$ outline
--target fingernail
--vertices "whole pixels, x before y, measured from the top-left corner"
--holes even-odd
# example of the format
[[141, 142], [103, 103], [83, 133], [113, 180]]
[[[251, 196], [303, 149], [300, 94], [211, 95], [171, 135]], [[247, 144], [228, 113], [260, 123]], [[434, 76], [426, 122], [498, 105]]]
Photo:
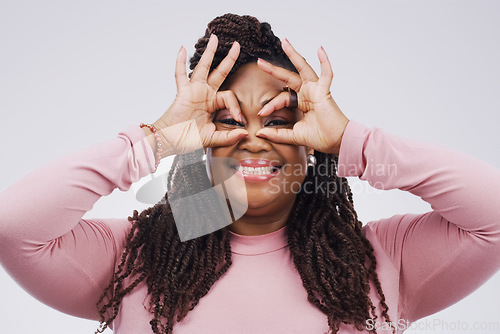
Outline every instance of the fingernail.
[[270, 63], [265, 60], [261, 58], [258, 58], [258, 62], [266, 63]]
[[324, 50], [323, 46], [321, 46], [320, 49], [325, 52], [325, 48]]
[[289, 44], [291, 44], [287, 38], [286, 38], [283, 40]]

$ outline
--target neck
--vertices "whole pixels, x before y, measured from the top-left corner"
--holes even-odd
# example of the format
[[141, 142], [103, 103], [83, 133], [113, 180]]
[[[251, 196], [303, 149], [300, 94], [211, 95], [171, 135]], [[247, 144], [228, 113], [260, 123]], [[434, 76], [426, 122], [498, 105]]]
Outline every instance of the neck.
[[250, 236], [261, 235], [273, 232], [285, 226], [287, 222], [290, 211], [285, 214], [284, 215], [268, 216], [270, 215], [261, 216], [255, 216], [245, 215], [230, 225], [229, 229], [233, 232], [240, 235], [245, 235]]

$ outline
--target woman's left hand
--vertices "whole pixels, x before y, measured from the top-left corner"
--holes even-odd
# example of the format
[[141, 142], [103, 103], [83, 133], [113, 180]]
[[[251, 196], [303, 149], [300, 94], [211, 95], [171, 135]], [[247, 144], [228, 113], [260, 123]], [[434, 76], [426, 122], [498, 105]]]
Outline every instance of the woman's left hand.
[[[330, 88], [333, 78], [333, 72], [327, 55], [323, 48], [319, 48], [318, 55], [321, 66], [321, 74], [319, 78], [313, 69], [286, 39], [282, 44], [283, 49], [300, 74], [275, 66], [261, 59], [257, 62], [260, 69], [282, 81], [297, 93], [298, 99], [298, 109], [303, 112], [303, 117], [293, 125], [293, 129], [273, 128], [264, 128], [259, 130], [256, 135], [278, 143], [291, 144], [305, 146], [324, 153], [339, 154], [340, 146], [343, 134], [349, 120], [342, 112], [331, 95]], [[259, 113], [260, 116], [266, 116], [277, 110], [288, 107], [290, 100], [290, 92], [283, 92], [277, 96], [263, 107]]]

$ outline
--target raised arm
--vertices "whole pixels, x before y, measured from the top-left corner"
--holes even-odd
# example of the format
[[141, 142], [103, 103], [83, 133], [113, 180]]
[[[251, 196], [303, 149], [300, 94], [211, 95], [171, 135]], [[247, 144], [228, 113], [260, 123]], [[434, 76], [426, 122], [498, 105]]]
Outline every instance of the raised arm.
[[[52, 307], [73, 315], [97, 320], [97, 301], [112, 278], [115, 271], [115, 264], [121, 254], [130, 224], [124, 219], [81, 219], [100, 197], [108, 195], [115, 189], [128, 190], [132, 184], [155, 169], [155, 163], [161, 158], [173, 154], [185, 153], [203, 147], [232, 144], [247, 135], [246, 130], [217, 131], [212, 121], [212, 115], [217, 109], [228, 108], [236, 118], [241, 117], [238, 103], [231, 91], [219, 92], [218, 90], [232, 67], [239, 54], [239, 45], [235, 42], [228, 54], [215, 70], [209, 73], [210, 66], [217, 47], [217, 37], [212, 35], [204, 53], [190, 79], [186, 76], [186, 52], [184, 48], [179, 51], [176, 66], [177, 97], [169, 108], [154, 124], [153, 129], [160, 130], [157, 137], [146, 127], [132, 126], [112, 141], [95, 146], [58, 160], [33, 172], [12, 185], [0, 194], [0, 203], [2, 210], [0, 217], [0, 262], [19, 284], [36, 298]], [[165, 149], [159, 155], [158, 143]]]
[[53, 162], [29, 174], [13, 184], [0, 194], [2, 213], [0, 220], [0, 260], [5, 269], [25, 289], [36, 298], [50, 306], [70, 314], [96, 320], [96, 302], [112, 278], [115, 261], [129, 225], [126, 220], [82, 220], [82, 216], [89, 210], [100, 197], [108, 195], [116, 188], [127, 191], [132, 183], [151, 172], [154, 165], [154, 157], [143, 131], [137, 126], [132, 126], [111, 141], [93, 146]]
[[413, 321], [436, 312], [458, 301], [476, 289], [500, 268], [500, 212], [497, 207], [500, 200], [500, 170], [471, 157], [436, 145], [411, 141], [387, 134], [379, 129], [369, 129], [358, 123], [350, 121], [345, 131], [339, 158], [339, 176], [356, 176], [379, 189], [397, 189], [408, 191], [429, 203], [434, 211], [423, 214], [400, 215], [367, 224], [367, 235], [372, 240], [377, 240], [400, 272], [400, 293], [399, 310], [402, 318]]
[[[298, 110], [302, 111], [302, 119], [295, 123], [292, 129], [260, 129], [256, 135], [276, 142], [307, 146], [321, 152], [339, 154], [339, 176], [357, 176], [379, 189], [399, 189], [411, 192], [431, 204], [434, 211], [423, 215], [405, 215], [371, 223], [366, 230], [369, 239], [380, 243], [400, 273], [400, 288], [399, 315], [408, 320], [414, 320], [433, 313], [456, 302], [475, 289], [497, 271], [500, 266], [500, 212], [498, 208], [500, 197], [500, 171], [469, 156], [433, 145], [415, 142], [388, 135], [377, 129], [372, 130], [347, 119], [333, 99], [330, 90], [333, 74], [326, 52], [321, 47], [317, 54], [321, 65], [320, 77], [286, 39], [281, 45], [296, 68], [298, 73], [259, 60], [258, 64], [261, 69], [279, 79], [296, 92]], [[292, 93], [282, 93], [265, 105], [258, 114], [264, 116], [292, 104]]]

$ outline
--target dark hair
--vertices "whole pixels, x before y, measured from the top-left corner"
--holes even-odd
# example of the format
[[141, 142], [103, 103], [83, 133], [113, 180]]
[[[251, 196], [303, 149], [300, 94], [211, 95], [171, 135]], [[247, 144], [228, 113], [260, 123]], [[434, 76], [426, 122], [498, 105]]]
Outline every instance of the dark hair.
[[[106, 289], [98, 303], [101, 326], [98, 332], [102, 332], [117, 316], [122, 299], [140, 284], [146, 284], [150, 295], [151, 326], [154, 333], [172, 333], [175, 321], [181, 321], [209, 291], [213, 285], [231, 266], [230, 234], [227, 227], [210, 234], [183, 242], [179, 239], [172, 213], [173, 198], [191, 195], [198, 196], [204, 221], [209, 223], [215, 219], [213, 213], [218, 207], [216, 201], [203, 197], [199, 192], [212, 186], [207, 176], [199, 151], [189, 154], [176, 156], [167, 179], [168, 192], [163, 201], [139, 213], [135, 211], [129, 219], [132, 225], [122, 258], [113, 280]], [[328, 318], [328, 325], [335, 334], [341, 324], [350, 324], [359, 330], [364, 330], [368, 319], [376, 319], [376, 308], [369, 296], [371, 281], [380, 298], [379, 305], [383, 317], [389, 324], [388, 308], [376, 271], [376, 261], [372, 246], [362, 233], [362, 226], [354, 209], [352, 194], [346, 179], [336, 176], [337, 156], [314, 152], [317, 159], [316, 167], [309, 167], [302, 187], [297, 194], [295, 202], [287, 223], [288, 242], [293, 261], [301, 277], [310, 302], [322, 311]], [[255, 62], [259, 56], [291, 70], [295, 69], [281, 47], [280, 40], [272, 33], [269, 23], [260, 23], [255, 17], [226, 14], [210, 22], [204, 36], [196, 43], [196, 52], [190, 61], [192, 70], [196, 66], [206, 46], [210, 34], [215, 33], [219, 39], [219, 46], [212, 65], [212, 69], [216, 67], [227, 53], [233, 41], [237, 40], [241, 45], [241, 54], [233, 69], [232, 73], [246, 63]], [[312, 193], [304, 190], [304, 186], [311, 182], [315, 184], [325, 184], [330, 191]]]

